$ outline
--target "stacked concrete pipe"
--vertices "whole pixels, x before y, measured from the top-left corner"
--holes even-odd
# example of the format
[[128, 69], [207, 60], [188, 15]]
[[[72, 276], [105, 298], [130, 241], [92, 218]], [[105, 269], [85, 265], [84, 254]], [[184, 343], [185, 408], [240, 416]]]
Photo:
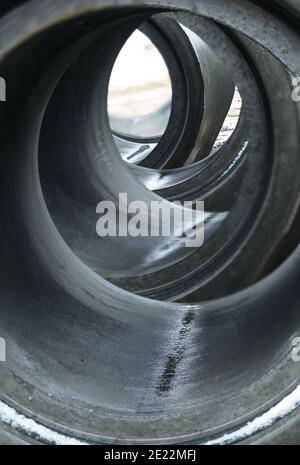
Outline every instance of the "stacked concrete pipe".
[[[300, 369], [291, 354], [300, 329], [299, 252], [300, 151], [299, 104], [293, 97], [293, 77], [300, 76], [300, 8], [297, 1], [203, 0], [48, 0], [0, 1], [0, 73], [7, 85], [6, 102], [0, 102], [1, 144], [0, 337], [6, 341], [7, 360], [0, 363], [0, 443], [103, 444], [162, 444], [299, 443]], [[136, 28], [144, 32], [161, 52], [169, 69], [173, 93], [170, 121], [165, 132], [150, 140], [112, 132], [107, 113], [107, 94], [110, 75], [119, 51]], [[123, 191], [134, 201], [206, 201], [205, 244], [197, 249], [184, 248], [183, 241], [173, 238], [100, 238], [96, 234], [96, 205], [101, 199], [115, 202]], [[215, 151], [213, 147], [231, 103], [235, 87], [242, 97], [242, 110], [237, 127], [227, 142]]]

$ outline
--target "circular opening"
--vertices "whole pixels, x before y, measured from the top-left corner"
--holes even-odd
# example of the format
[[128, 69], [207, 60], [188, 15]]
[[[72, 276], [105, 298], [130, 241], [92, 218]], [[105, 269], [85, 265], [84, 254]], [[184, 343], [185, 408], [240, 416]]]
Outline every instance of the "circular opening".
[[[218, 84], [216, 76], [227, 67], [209, 46], [194, 32], [177, 21], [173, 21], [171, 33], [168, 29], [169, 24], [150, 22], [144, 24], [141, 29], [134, 32], [124, 45], [115, 62], [110, 79], [108, 98], [108, 114], [114, 138], [122, 158], [127, 162], [154, 169], [179, 168], [196, 163], [212, 155], [226, 144], [234, 133], [239, 123], [242, 107], [242, 99], [237, 87], [231, 86], [232, 80], [227, 70], [227, 80], [221, 93], [215, 88]], [[214, 68], [213, 79], [208, 70], [209, 66], [205, 59], [207, 55]], [[184, 131], [180, 134], [178, 124], [180, 117]], [[216, 93], [211, 93], [209, 86], [215, 89]], [[169, 34], [167, 42], [164, 43], [166, 33]], [[160, 160], [166, 148], [168, 153]]]
[[[268, 265], [281, 239], [289, 239], [299, 197], [299, 131], [298, 110], [290, 98], [290, 77], [278, 59], [281, 53], [268, 54], [262, 26], [254, 28], [255, 40], [246, 42], [244, 35], [240, 35], [237, 51], [222, 27], [214, 37], [218, 49], [227, 43], [226, 61], [237, 72], [234, 81], [239, 87], [248, 119], [244, 127], [242, 117], [231, 143], [211, 165], [203, 163], [197, 177], [192, 170], [184, 186], [176, 179], [165, 197], [206, 198], [206, 210], [211, 212], [205, 227], [213, 233], [207, 234], [204, 246], [187, 257], [177, 254], [175, 239], [153, 242], [140, 237], [100, 238], [96, 236], [96, 205], [102, 199], [116, 201], [119, 193], [128, 193], [128, 200], [150, 202], [157, 198], [140, 183], [121, 159], [113, 143], [107, 119], [107, 88], [113, 62], [121, 47], [122, 29], [113, 16], [99, 16], [99, 25], [106, 24], [96, 42], [78, 42], [73, 49], [64, 51], [64, 70], [60, 56], [53, 66], [53, 54], [67, 44], [76, 27], [82, 27], [82, 38], [87, 32], [87, 20], [64, 22], [71, 11], [64, 6], [61, 15], [62, 28], [51, 28], [47, 34], [38, 34], [17, 53], [9, 49], [4, 69], [12, 86], [23, 71], [28, 79], [18, 80], [14, 111], [7, 114], [12, 129], [18, 123], [19, 132], [4, 130], [3, 144], [1, 259], [1, 335], [9, 341], [9, 355], [0, 384], [1, 395], [41, 422], [68, 433], [97, 441], [162, 443], [166, 439], [172, 443], [206, 440], [244, 424], [283, 396], [299, 378], [297, 365], [286, 364], [290, 341], [299, 325], [299, 249], [284, 265], [254, 287], [262, 262]], [[207, 119], [217, 136], [227, 114], [235, 88], [222, 68], [221, 82], [214, 84], [223, 96], [227, 81], [227, 98], [222, 101], [222, 113], [218, 121]], [[23, 15], [32, 35], [32, 15], [43, 12], [42, 3]], [[126, 293], [106, 280], [123, 272]], [[124, 15], [123, 32], [129, 35], [137, 16]], [[37, 55], [50, 67], [38, 86], [38, 73], [42, 71]], [[212, 78], [218, 75], [214, 58], [206, 48]], [[231, 28], [234, 15], [224, 6], [224, 24]], [[24, 109], [25, 86], [31, 85], [31, 103]], [[224, 221], [220, 211], [230, 211], [224, 228], [214, 228]], [[169, 173], [153, 172], [156, 177], [168, 181]], [[281, 156], [288, 145], [289, 163]], [[208, 153], [216, 138], [207, 142]], [[286, 81], [279, 94], [273, 91]], [[52, 23], [47, 15], [43, 28]], [[195, 17], [191, 15], [190, 22], [196, 26]], [[246, 153], [245, 165], [239, 164]], [[20, 27], [22, 41], [26, 35]], [[254, 75], [252, 66], [260, 71]], [[188, 304], [181, 303], [188, 296]], [[251, 53], [251, 70], [248, 60]]]
[[108, 112], [112, 131], [116, 134], [121, 134], [140, 139], [157, 139], [165, 132], [170, 116], [171, 111], [172, 89], [170, 77], [165, 61], [158, 50], [147, 36], [137, 29], [127, 41], [123, 47], [115, 63], [110, 80], [108, 98]]

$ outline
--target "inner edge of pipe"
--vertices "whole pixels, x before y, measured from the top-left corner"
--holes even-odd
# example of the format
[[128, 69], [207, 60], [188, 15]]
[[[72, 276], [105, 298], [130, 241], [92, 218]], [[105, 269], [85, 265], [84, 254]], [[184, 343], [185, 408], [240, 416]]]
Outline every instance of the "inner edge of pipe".
[[[250, 437], [270, 427], [276, 422], [287, 416], [297, 409], [300, 405], [300, 384], [294, 390], [277, 404], [260, 416], [257, 417], [242, 427], [230, 433], [227, 433], [222, 436], [201, 444], [203, 445], [225, 445], [232, 444]], [[88, 445], [88, 443], [71, 437], [58, 432], [35, 421], [17, 412], [17, 411], [0, 400], [0, 421], [4, 424], [32, 438], [48, 444], [61, 445]]]

